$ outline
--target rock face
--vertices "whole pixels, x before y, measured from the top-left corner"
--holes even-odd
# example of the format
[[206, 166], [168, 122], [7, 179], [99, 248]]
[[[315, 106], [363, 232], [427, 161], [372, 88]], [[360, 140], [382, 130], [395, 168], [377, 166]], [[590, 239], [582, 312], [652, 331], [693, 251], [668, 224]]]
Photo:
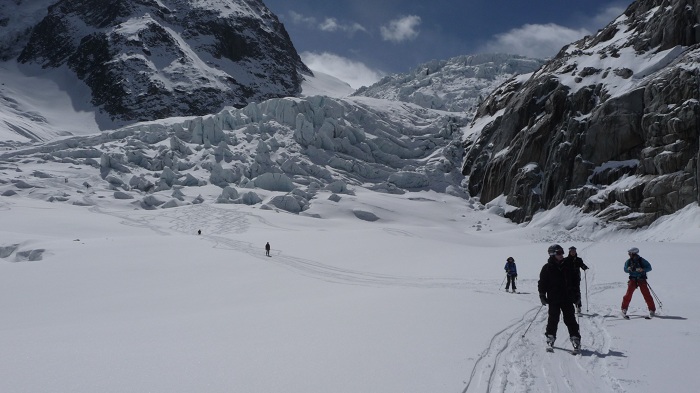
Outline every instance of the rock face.
[[[277, 97], [297, 95], [300, 91], [301, 73], [310, 73], [297, 54], [284, 27], [260, 0], [219, 0], [197, 1], [173, 0], [60, 0], [49, 6], [47, 15], [36, 25], [18, 57], [19, 62], [40, 64], [44, 68], [68, 67], [92, 90], [92, 103], [102, 109], [113, 119], [123, 123], [186, 115], [202, 115], [215, 112], [226, 106], [242, 107], [251, 102]], [[22, 30], [15, 27], [16, 42], [23, 42]], [[16, 47], [5, 46], [10, 50], [17, 51]]]
[[462, 173], [468, 176], [468, 189], [485, 203], [505, 194], [507, 204], [517, 207], [507, 215], [517, 222], [528, 221], [539, 209], [549, 209], [561, 203], [578, 206], [607, 220], [613, 220], [633, 228], [647, 225], [660, 216], [674, 212], [689, 204], [698, 202], [700, 94], [700, 30], [696, 22], [700, 20], [700, 1], [676, 0], [643, 0], [633, 3], [620, 17], [596, 34], [564, 47], [557, 56], [529, 78], [516, 78], [498, 88], [480, 107], [465, 142], [466, 155]]

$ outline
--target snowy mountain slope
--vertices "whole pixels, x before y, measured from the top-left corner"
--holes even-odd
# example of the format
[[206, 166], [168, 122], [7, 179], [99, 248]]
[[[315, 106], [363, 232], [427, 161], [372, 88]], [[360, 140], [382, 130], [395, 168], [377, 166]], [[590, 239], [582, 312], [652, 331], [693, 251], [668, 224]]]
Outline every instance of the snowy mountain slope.
[[465, 130], [467, 151], [463, 172], [468, 178], [469, 194], [481, 197], [483, 203], [500, 198], [511, 208], [508, 216], [519, 222], [530, 220], [536, 212], [565, 203], [631, 227], [641, 227], [699, 200], [697, 166], [699, 81], [697, 36], [689, 33], [695, 29], [700, 7], [698, 2], [641, 0], [634, 3], [618, 18], [596, 34], [569, 45], [527, 80], [517, 79], [499, 88], [480, 106], [473, 126]]
[[64, 68], [55, 69], [50, 72], [43, 71], [26, 74], [18, 70], [17, 64], [12, 61], [0, 63], [0, 124], [0, 147], [19, 146], [39, 142], [51, 141], [63, 136], [93, 134], [100, 131], [100, 127], [111, 123], [96, 113], [90, 102], [90, 89], [81, 82], [68, 70]]
[[[35, 25], [39, 3], [17, 2], [18, 13], [30, 16], [1, 28], [0, 33], [25, 32], [24, 26], [32, 27], [30, 36], [5, 45], [4, 59], [17, 59], [21, 64], [39, 65], [44, 69], [66, 67], [91, 89], [91, 103], [112, 120], [111, 128], [132, 122], [182, 115], [201, 115], [215, 112], [228, 105], [245, 106], [248, 102], [299, 94], [302, 73], [311, 73], [301, 61], [280, 21], [258, 0], [221, 0], [199, 1], [166, 0], [155, 2], [86, 0], [82, 1], [58, 1], [49, 7], [48, 14]], [[16, 48], [23, 43], [20, 54]], [[75, 103], [80, 97], [71, 96]]]
[[323, 73], [319, 71], [313, 70], [313, 76], [309, 76], [305, 75], [302, 84], [302, 91], [300, 95], [302, 97], [308, 97], [318, 95], [336, 98], [342, 98], [351, 95], [355, 90], [348, 83], [341, 80], [328, 74]]
[[440, 61], [436, 60], [417, 66], [412, 72], [405, 74], [390, 75], [371, 86], [359, 89], [354, 95], [410, 102], [427, 108], [458, 112], [466, 112], [473, 116], [478, 105], [498, 86], [515, 75], [533, 73], [545, 62], [516, 55], [498, 54], [477, 54], [475, 55], [466, 55]]

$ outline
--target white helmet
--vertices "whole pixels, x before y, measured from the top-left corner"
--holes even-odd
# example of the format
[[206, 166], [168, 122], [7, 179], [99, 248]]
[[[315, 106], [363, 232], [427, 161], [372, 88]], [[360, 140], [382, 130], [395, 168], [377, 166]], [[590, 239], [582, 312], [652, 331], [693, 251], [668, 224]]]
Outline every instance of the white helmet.
[[639, 254], [639, 249], [636, 247], [632, 247], [634, 248], [630, 248], [628, 251], [629, 254]]

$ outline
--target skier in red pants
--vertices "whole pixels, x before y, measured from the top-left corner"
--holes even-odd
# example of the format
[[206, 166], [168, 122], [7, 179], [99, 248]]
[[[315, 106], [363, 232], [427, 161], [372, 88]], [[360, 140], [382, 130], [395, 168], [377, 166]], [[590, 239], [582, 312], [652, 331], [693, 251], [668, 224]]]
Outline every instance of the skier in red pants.
[[629, 274], [628, 288], [623, 298], [621, 306], [623, 317], [627, 318], [627, 310], [632, 298], [634, 291], [639, 288], [643, 296], [648, 308], [650, 317], [655, 316], [656, 309], [655, 304], [649, 289], [647, 282], [647, 273], [652, 270], [650, 263], [639, 255], [639, 249], [633, 246], [628, 252], [629, 258], [625, 263], [624, 268], [625, 272]]

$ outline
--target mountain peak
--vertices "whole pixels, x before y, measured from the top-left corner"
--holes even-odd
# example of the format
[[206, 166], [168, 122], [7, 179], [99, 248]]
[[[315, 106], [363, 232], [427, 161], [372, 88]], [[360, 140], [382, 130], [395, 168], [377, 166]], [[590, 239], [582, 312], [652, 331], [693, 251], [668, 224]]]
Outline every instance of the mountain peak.
[[372, 86], [359, 89], [354, 95], [395, 100], [417, 104], [426, 108], [458, 112], [466, 112], [473, 115], [478, 105], [494, 88], [515, 75], [535, 72], [545, 61], [515, 55], [499, 54], [477, 54], [460, 56], [445, 60], [435, 60], [419, 65], [409, 73], [386, 76]]
[[25, 42], [18, 56], [16, 46], [5, 45], [4, 58], [15, 56], [21, 64], [36, 64], [45, 69], [67, 67], [92, 90], [92, 103], [118, 124], [175, 116], [208, 114], [229, 106], [243, 107], [250, 102], [276, 97], [296, 95], [301, 91], [302, 74], [311, 73], [300, 59], [286, 31], [275, 15], [259, 0], [164, 0], [160, 1], [146, 0], [63, 0], [51, 5], [43, 18], [33, 25], [41, 13], [37, 7], [20, 2], [20, 12], [31, 16], [24, 25], [33, 27], [27, 39], [19, 32], [27, 32], [18, 23], [11, 28]]

